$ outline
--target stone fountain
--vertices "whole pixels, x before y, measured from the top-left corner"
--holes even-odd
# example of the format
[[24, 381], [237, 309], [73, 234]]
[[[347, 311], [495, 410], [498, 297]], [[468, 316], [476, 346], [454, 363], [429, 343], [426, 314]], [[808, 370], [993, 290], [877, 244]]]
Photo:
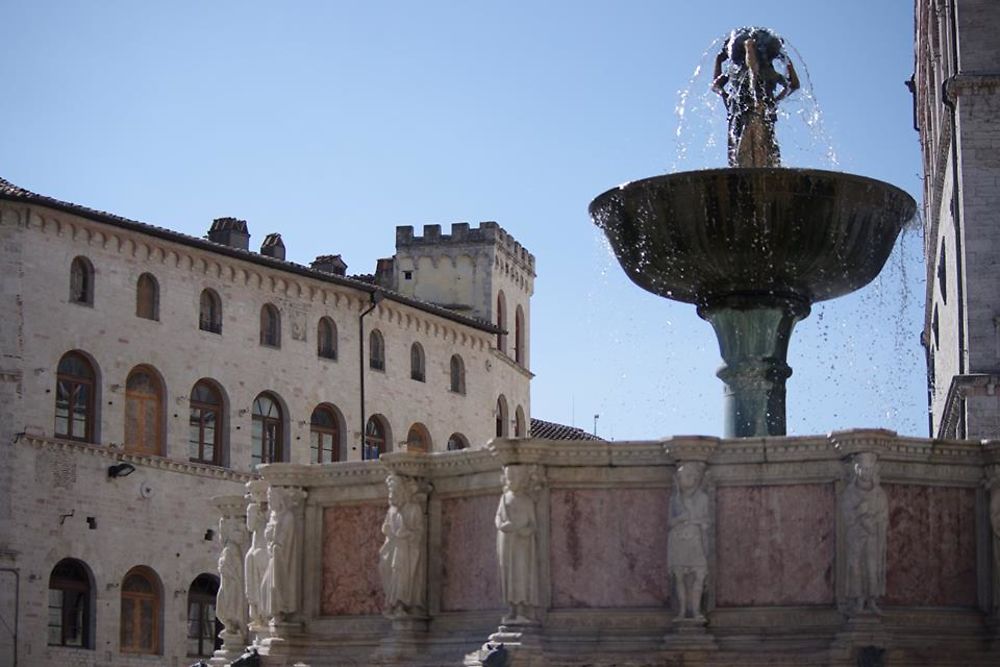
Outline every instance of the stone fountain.
[[724, 364], [717, 373], [725, 385], [725, 436], [730, 437], [774, 436], [786, 434], [785, 384], [792, 371], [785, 359], [794, 324], [809, 315], [812, 303], [845, 295], [867, 285], [882, 270], [903, 225], [915, 215], [915, 200], [897, 187], [865, 177], [822, 170], [780, 168], [780, 155], [774, 131], [777, 104], [798, 87], [798, 77], [779, 37], [765, 29], [745, 28], [733, 31], [716, 59], [713, 87], [726, 103], [729, 127], [729, 168], [668, 174], [627, 183], [601, 194], [590, 205], [591, 218], [606, 234], [626, 274], [640, 287], [665, 298], [695, 304], [699, 315], [714, 327]]

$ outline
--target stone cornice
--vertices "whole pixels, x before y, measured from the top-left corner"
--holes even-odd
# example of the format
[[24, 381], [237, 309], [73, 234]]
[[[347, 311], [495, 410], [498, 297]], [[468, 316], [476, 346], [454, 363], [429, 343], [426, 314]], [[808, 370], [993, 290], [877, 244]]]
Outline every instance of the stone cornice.
[[255, 478], [252, 474], [209, 465], [180, 461], [157, 456], [133, 454], [113, 447], [55, 439], [33, 435], [22, 435], [19, 441], [34, 448], [69, 452], [81, 455], [89, 455], [107, 459], [111, 461], [126, 462], [136, 466], [235, 482], [244, 483]]
[[[494, 325], [366, 283], [316, 270], [293, 263], [226, 246], [165, 229], [34, 195], [29, 196], [43, 201], [28, 199], [27, 203], [36, 210], [28, 216], [26, 227], [35, 227], [45, 233], [53, 233], [119, 253], [127, 253], [148, 261], [170, 262], [178, 268], [183, 266], [193, 272], [199, 271], [213, 278], [250, 286], [257, 290], [269, 290], [277, 296], [329, 303], [350, 309], [366, 308], [372, 292], [381, 291], [388, 299], [382, 303], [409, 307], [424, 314], [430, 324], [441, 326], [443, 320], [471, 339], [467, 330], [471, 329], [487, 337], [499, 331]], [[0, 196], [0, 200], [23, 201], [25, 197]]]
[[274, 463], [261, 466], [259, 472], [262, 480], [273, 486], [314, 487], [364, 485], [383, 482], [387, 474], [386, 469], [377, 461], [353, 461], [333, 464], [304, 464]]

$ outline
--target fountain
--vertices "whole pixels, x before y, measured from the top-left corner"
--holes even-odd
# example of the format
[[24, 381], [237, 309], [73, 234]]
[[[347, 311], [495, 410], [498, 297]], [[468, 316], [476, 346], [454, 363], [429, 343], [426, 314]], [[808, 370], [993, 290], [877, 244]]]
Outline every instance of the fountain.
[[725, 101], [729, 127], [728, 168], [676, 173], [629, 182], [599, 195], [590, 205], [591, 218], [605, 233], [627, 276], [640, 287], [665, 298], [695, 304], [699, 315], [714, 327], [724, 364], [717, 374], [725, 385], [725, 433], [726, 437], [785, 436], [785, 384], [792, 371], [785, 360], [794, 323], [808, 316], [812, 303], [845, 295], [866, 285], [880, 273], [904, 224], [915, 215], [916, 202], [899, 188], [865, 177], [822, 170], [780, 168], [780, 152], [774, 132], [777, 104], [798, 87], [798, 77], [779, 37], [765, 28], [734, 29], [716, 58], [713, 88]]

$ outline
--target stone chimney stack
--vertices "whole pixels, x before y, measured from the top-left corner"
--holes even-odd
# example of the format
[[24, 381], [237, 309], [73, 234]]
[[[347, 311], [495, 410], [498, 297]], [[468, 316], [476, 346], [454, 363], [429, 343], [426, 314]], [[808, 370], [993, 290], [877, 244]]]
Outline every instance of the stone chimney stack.
[[382, 258], [378, 259], [374, 279], [376, 284], [381, 287], [388, 289], [395, 289], [393, 284], [394, 280], [394, 258]]
[[340, 254], [335, 255], [327, 255], [317, 256], [315, 260], [311, 263], [311, 268], [315, 270], [336, 275], [342, 276], [346, 275], [347, 264], [343, 260]]
[[207, 237], [210, 241], [235, 248], [244, 250], [248, 250], [250, 236], [246, 221], [230, 217], [222, 217], [214, 220], [210, 229]]
[[260, 254], [281, 260], [285, 260], [286, 253], [284, 244], [279, 233], [268, 233], [260, 249]]

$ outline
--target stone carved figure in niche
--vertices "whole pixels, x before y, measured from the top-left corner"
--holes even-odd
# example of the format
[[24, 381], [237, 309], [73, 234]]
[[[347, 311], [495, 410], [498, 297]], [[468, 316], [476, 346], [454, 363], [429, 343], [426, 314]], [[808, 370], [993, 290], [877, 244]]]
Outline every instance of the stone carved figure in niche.
[[245, 639], [247, 635], [247, 601], [246, 594], [243, 550], [245, 542], [246, 528], [242, 518], [223, 517], [219, 523], [219, 532], [222, 549], [218, 563], [220, 582], [216, 600], [216, 615], [225, 627], [225, 632], [239, 639]]
[[246, 524], [251, 537], [251, 542], [244, 558], [244, 582], [246, 599], [248, 604], [249, 624], [251, 629], [260, 630], [266, 626], [267, 618], [261, 605], [261, 586], [268, 561], [268, 557], [264, 533], [267, 516], [266, 504], [260, 484], [256, 482], [249, 482], [249, 488]]
[[497, 532], [497, 551], [503, 600], [509, 608], [509, 614], [504, 617], [503, 623], [507, 625], [528, 625], [537, 623], [540, 600], [538, 575], [537, 514], [536, 502], [538, 493], [541, 489], [541, 475], [537, 466], [521, 465], [508, 465], [502, 470], [503, 491], [495, 518]]
[[991, 496], [989, 508], [990, 523], [992, 528], [993, 568], [992, 580], [993, 584], [993, 614], [1000, 617], [1000, 474], [996, 474], [990, 482]]
[[667, 562], [678, 600], [678, 620], [692, 619], [701, 622], [705, 620], [702, 604], [704, 586], [708, 570], [708, 533], [710, 526], [710, 511], [708, 494], [704, 487], [705, 463], [692, 461], [681, 464], [676, 471], [670, 503], [668, 537]]
[[866, 452], [856, 455], [849, 464], [847, 485], [841, 497], [840, 506], [845, 538], [846, 566], [845, 594], [848, 614], [871, 613], [881, 613], [875, 600], [885, 594], [887, 533], [889, 520], [888, 497], [880, 485], [876, 453]]
[[286, 621], [289, 614], [297, 612], [300, 596], [299, 576], [301, 564], [296, 529], [296, 509], [305, 496], [303, 489], [293, 488], [271, 487], [268, 492], [270, 515], [264, 531], [267, 546], [268, 562], [261, 584], [261, 607], [267, 619], [273, 624]]
[[[792, 62], [784, 48], [783, 40], [769, 29], [746, 27], [732, 31], [715, 61], [712, 89], [721, 96], [727, 109], [729, 165], [733, 167], [780, 167], [780, 154], [774, 131], [777, 118], [777, 103], [799, 88], [800, 83]], [[784, 74], [774, 67], [775, 60], [783, 64]], [[723, 65], [728, 62], [727, 72], [723, 72]]]
[[426, 519], [424, 508], [425, 495], [422, 491], [418, 480], [393, 473], [387, 477], [389, 508], [381, 529], [385, 539], [380, 551], [379, 569], [385, 598], [385, 614], [390, 617], [419, 616], [426, 614], [426, 569], [425, 565]]

